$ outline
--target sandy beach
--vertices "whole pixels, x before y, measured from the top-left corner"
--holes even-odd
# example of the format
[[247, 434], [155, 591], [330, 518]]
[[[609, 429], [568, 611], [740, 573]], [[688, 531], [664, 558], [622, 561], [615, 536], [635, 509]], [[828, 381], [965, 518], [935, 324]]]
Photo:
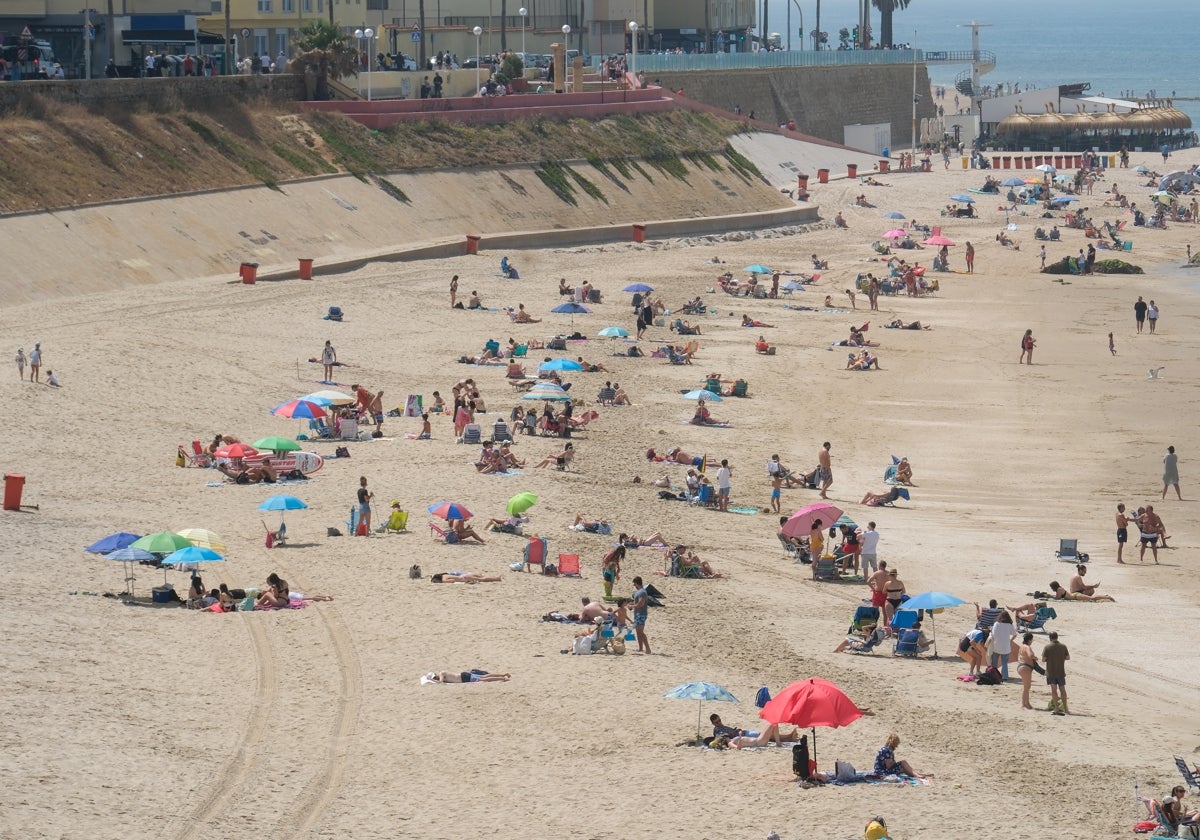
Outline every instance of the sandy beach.
[[[1053, 277], [1039, 273], [1034, 217], [1014, 217], [1020, 251], [1000, 247], [1000, 198], [976, 195], [979, 220], [940, 219], [950, 195], [981, 185], [983, 174], [940, 167], [931, 174], [878, 175], [888, 188], [841, 180], [812, 189], [825, 220], [841, 210], [849, 226], [733, 242], [669, 241], [510, 253], [522, 280], [498, 277], [500, 253], [410, 264], [375, 264], [339, 277], [248, 286], [187, 279], [0, 309], [8, 355], [39, 340], [61, 390], [0, 377], [13, 426], [0, 442], [3, 470], [26, 475], [25, 500], [41, 509], [1, 517], [0, 644], [6, 674], [1, 837], [653, 837], [854, 837], [878, 813], [900, 838], [1023, 838], [1124, 836], [1141, 816], [1134, 794], [1161, 796], [1180, 780], [1170, 756], [1198, 757], [1195, 557], [1199, 524], [1195, 417], [1200, 401], [1195, 276], [1181, 268], [1194, 227], [1129, 231], [1143, 276]], [[811, 470], [823, 441], [832, 442], [832, 499], [859, 523], [878, 522], [879, 557], [898, 570], [910, 594], [933, 590], [1015, 606], [1073, 571], [1054, 557], [1060, 538], [1077, 538], [1111, 603], [1059, 603], [1053, 627], [1067, 646], [1071, 716], [1047, 714], [1048, 687], [1034, 677], [1034, 712], [1020, 709], [1020, 681], [993, 688], [964, 683], [954, 647], [976, 618], [970, 602], [936, 616], [939, 660], [832, 654], [867, 586], [817, 582], [779, 549], [776, 515], [723, 514], [668, 500], [632, 477], [683, 479], [684, 467], [646, 463], [644, 451], [677, 446], [733, 464], [733, 505], [769, 504], [765, 462], [775, 452], [791, 468]], [[562, 441], [522, 436], [514, 449], [528, 463], [518, 476], [479, 476], [473, 447], [456, 445], [448, 418], [434, 418], [432, 441], [410, 441], [421, 421], [388, 418], [385, 440], [356, 443], [302, 485], [209, 486], [218, 472], [175, 467], [176, 446], [224, 432], [246, 441], [303, 430], [268, 409], [321, 387], [314, 357], [328, 338], [344, 363], [337, 380], [383, 390], [386, 409], [473, 376], [488, 404], [485, 429], [517, 401], [501, 367], [459, 365], [489, 339], [542, 339], [571, 330], [571, 316], [552, 314], [559, 279], [594, 282], [605, 301], [572, 321], [590, 340], [528, 357], [581, 356], [612, 371], [566, 376], [589, 404], [605, 380], [619, 381], [635, 404], [608, 408], [573, 440], [578, 455], [570, 471], [531, 469]], [[797, 789], [788, 749], [721, 752], [678, 746], [695, 736], [697, 704], [661, 698], [673, 685], [699, 679], [728, 687], [740, 703], [703, 705], [737, 727], [755, 727], [754, 692], [812, 676], [830, 679], [876, 715], [815, 736], [820, 769], [842, 759], [868, 770], [889, 732], [901, 735], [898, 757], [935, 776], [927, 786], [860, 785]], [[259, 586], [273, 570], [304, 592], [335, 596], [301, 610], [217, 614], [123, 605], [91, 593], [120, 592], [123, 567], [80, 551], [105, 534], [210, 527], [230, 544], [228, 561], [203, 568], [207, 585]], [[646, 625], [655, 655], [565, 657], [575, 627], [540, 620], [601, 594], [600, 561], [614, 539], [567, 529], [577, 513], [688, 545], [726, 576], [717, 580], [664, 579], [661, 551], [630, 551], [617, 592], [639, 574], [668, 596]], [[936, 297], [881, 297], [880, 311], [809, 312], [781, 304], [820, 306], [827, 293], [843, 309], [856, 273], [882, 269], [869, 245], [891, 226], [887, 209], [943, 229], [959, 272], [966, 240], [976, 246], [975, 274], [941, 273]], [[527, 532], [547, 537], [551, 554], [580, 553], [582, 580], [512, 573], [525, 539], [493, 532], [482, 547], [431, 540], [426, 506], [446, 499], [466, 505], [482, 524], [522, 490], [539, 495]], [[691, 367], [611, 355], [628, 345], [594, 337], [603, 326], [635, 327], [624, 285], [648, 282], [672, 311], [698, 294], [710, 305]], [[812, 252], [831, 262], [818, 284], [782, 301], [735, 299], [713, 290], [719, 257], [740, 278], [750, 263], [807, 272]], [[1154, 503], [1173, 538], [1159, 563], [1115, 562], [1114, 511]], [[326, 528], [344, 526], [361, 475], [375, 492], [377, 525], [394, 498], [411, 514], [408, 534], [327, 538]], [[727, 399], [711, 410], [732, 428], [695, 428], [681, 391], [701, 387], [707, 371], [748, 380], [750, 400]], [[276, 491], [297, 494], [310, 509], [287, 513], [290, 547], [266, 550], [258, 503]], [[912, 500], [890, 508], [862, 507], [894, 453], [913, 462]], [[868, 319], [883, 370], [851, 373], [834, 342]], [[1145, 179], [1121, 169], [1082, 202], [1099, 221], [1129, 218], [1100, 195], [1114, 182], [1141, 204]], [[516, 325], [501, 311], [450, 311], [450, 275], [492, 307], [524, 305], [542, 324]], [[507, 684], [419, 685], [420, 674], [476, 668], [514, 675]], [[1161, 499], [1162, 455], [1177, 447], [1184, 500]], [[500, 583], [431, 586], [428, 575], [453, 569], [504, 575]], [[1140, 294], [1161, 308], [1156, 335], [1136, 335], [1132, 304]], [[1087, 247], [1082, 231], [1064, 229], [1050, 261]], [[785, 514], [816, 500], [815, 490], [783, 490]], [[1033, 366], [1016, 364], [1025, 329], [1038, 339]], [[139, 566], [136, 587], [143, 597], [164, 573]], [[880, 329], [894, 317], [933, 326], [928, 332]], [[773, 357], [754, 353], [760, 331], [779, 349]], [[777, 326], [766, 331], [740, 327], [742, 313]], [[664, 326], [649, 330], [650, 345], [675, 338]], [[330, 304], [345, 310], [344, 323], [321, 320]], [[905, 253], [930, 265], [936, 249]], [[878, 209], [851, 206], [863, 191]], [[187, 575], [166, 573], [182, 593]]]

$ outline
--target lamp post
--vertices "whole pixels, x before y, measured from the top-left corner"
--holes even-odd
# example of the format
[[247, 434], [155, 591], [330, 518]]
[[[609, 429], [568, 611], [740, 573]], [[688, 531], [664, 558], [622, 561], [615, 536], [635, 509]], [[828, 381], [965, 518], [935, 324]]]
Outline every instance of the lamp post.
[[482, 27], [476, 25], [472, 30], [477, 40], [476, 63], [476, 82], [475, 86], [477, 93], [481, 85], [480, 79], [481, 49], [481, 43]]
[[525, 7], [520, 7], [519, 12], [522, 19], [522, 60], [523, 66], [527, 62], [527, 58], [525, 38], [526, 18], [529, 10]]
[[636, 77], [636, 59], [638, 52], [638, 44], [637, 37], [639, 25], [636, 21], [630, 21], [627, 26], [631, 33], [631, 60], [630, 69], [635, 79]]
[[[363, 48], [363, 43], [366, 43], [367, 54], [366, 71], [368, 86], [368, 101], [372, 100], [371, 87], [372, 81], [371, 70], [373, 58], [371, 54], [372, 50], [372, 45], [375, 33], [371, 27], [364, 29], [356, 29], [354, 34], [359, 41], [360, 52]], [[359, 79], [358, 91], [361, 95], [361, 79]]]
[[564, 39], [563, 51], [564, 53], [564, 72], [563, 85], [564, 93], [570, 93], [569, 78], [570, 80], [570, 65], [567, 61], [566, 51], [569, 44], [569, 36], [571, 29], [570, 24], [564, 24], [561, 28]]
[[[362, 68], [362, 62], [363, 40], [365, 34], [363, 28], [357, 28], [354, 32], [359, 51], [358, 64], [360, 71]], [[356, 74], [356, 91], [361, 97], [361, 72]]]

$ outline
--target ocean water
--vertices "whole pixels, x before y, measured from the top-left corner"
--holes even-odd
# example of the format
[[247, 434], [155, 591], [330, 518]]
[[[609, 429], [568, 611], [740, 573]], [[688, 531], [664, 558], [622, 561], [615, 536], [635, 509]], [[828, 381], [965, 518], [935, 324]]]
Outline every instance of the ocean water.
[[[975, 21], [992, 25], [980, 30], [980, 48], [997, 54], [997, 68], [981, 78], [981, 84], [1020, 83], [1022, 89], [1090, 81], [1092, 95], [1144, 97], [1152, 89], [1160, 96], [1200, 97], [1200, 76], [1195, 59], [1194, 19], [1200, 7], [1196, 0], [1144, 0], [1138, 3], [1116, 0], [912, 0], [908, 8], [893, 13], [895, 42], [915, 42], [918, 48], [932, 50], [971, 50], [971, 30], [957, 26]], [[769, 0], [769, 30], [786, 34], [787, 2], [792, 4], [792, 46], [798, 48], [799, 8], [803, 13], [806, 32], [814, 29], [817, 0]], [[821, 0], [821, 27], [835, 44], [839, 28], [852, 29], [857, 21], [857, 0]], [[931, 65], [930, 76], [935, 83], [949, 83], [969, 65]], [[1200, 101], [1176, 101], [1176, 106], [1192, 118], [1195, 130], [1200, 131]], [[878, 36], [879, 16], [873, 9], [872, 30]]]

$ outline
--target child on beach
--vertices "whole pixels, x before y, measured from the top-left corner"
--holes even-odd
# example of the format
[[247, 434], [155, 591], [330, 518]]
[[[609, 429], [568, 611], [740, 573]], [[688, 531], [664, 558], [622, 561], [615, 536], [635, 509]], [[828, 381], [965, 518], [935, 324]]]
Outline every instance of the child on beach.
[[1114, 334], [1111, 331], [1108, 335], [1108, 344], [1110, 352], [1113, 356], [1117, 355], [1115, 348]]
[[773, 474], [772, 481], [771, 501], [770, 504], [772, 513], [780, 513], [780, 509], [781, 489], [783, 481], [783, 477], [781, 473], [777, 472]]

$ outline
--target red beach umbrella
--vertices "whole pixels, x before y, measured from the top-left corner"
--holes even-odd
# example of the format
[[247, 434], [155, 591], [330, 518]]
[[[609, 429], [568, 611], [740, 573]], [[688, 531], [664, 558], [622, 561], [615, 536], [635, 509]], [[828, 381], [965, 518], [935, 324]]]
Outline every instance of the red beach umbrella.
[[796, 511], [783, 526], [782, 531], [785, 536], [796, 537], [808, 536], [812, 528], [814, 520], [820, 519], [824, 528], [832, 526], [843, 514], [842, 510], [834, 505], [826, 502], [819, 502], [802, 508]]
[[251, 446], [239, 443], [235, 443], [220, 448], [215, 451], [215, 456], [219, 458], [239, 459], [253, 456], [258, 454], [258, 450]]
[[815, 726], [836, 728], [848, 725], [863, 716], [863, 712], [834, 683], [818, 678], [810, 678], [790, 684], [760, 710], [760, 718], [769, 723], [782, 725], [787, 724], [813, 730], [813, 759], [816, 759]]

